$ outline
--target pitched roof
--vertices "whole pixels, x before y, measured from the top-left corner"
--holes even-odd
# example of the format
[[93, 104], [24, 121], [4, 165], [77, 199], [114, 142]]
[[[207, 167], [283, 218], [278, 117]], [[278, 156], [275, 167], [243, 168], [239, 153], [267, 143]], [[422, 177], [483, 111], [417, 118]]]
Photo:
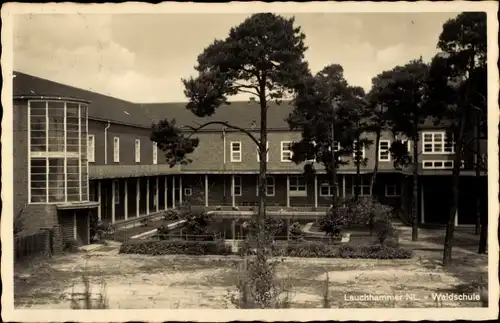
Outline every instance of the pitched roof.
[[[116, 122], [149, 128], [153, 123], [166, 118], [170, 119], [175, 118], [178, 125], [195, 126], [212, 121], [225, 121], [232, 125], [247, 129], [260, 129], [260, 110], [257, 102], [247, 101], [239, 101], [220, 106], [212, 116], [201, 118], [196, 116], [190, 111], [186, 109], [186, 102], [168, 103], [135, 103], [123, 100], [106, 95], [74, 87], [15, 71], [13, 82], [14, 98], [24, 96], [42, 96], [65, 97], [90, 101], [88, 113], [89, 118], [107, 121]], [[284, 101], [279, 105], [275, 103], [270, 103], [268, 110], [267, 126], [269, 130], [289, 130], [286, 119], [293, 109], [288, 101]], [[431, 129], [436, 127], [429, 118], [423, 125]], [[222, 125], [212, 125], [205, 128], [205, 130], [220, 130]]]
[[[13, 86], [14, 90], [14, 97], [29, 96], [43, 96], [66, 97], [90, 101], [88, 114], [90, 118], [112, 121], [146, 127], [150, 127], [153, 121], [157, 121], [167, 118], [175, 118], [178, 124], [194, 126], [211, 121], [226, 121], [230, 124], [248, 129], [259, 128], [260, 112], [257, 102], [250, 102], [240, 101], [219, 107], [212, 116], [203, 118], [197, 117], [185, 108], [187, 102], [167, 103], [134, 103], [91, 91], [81, 89], [19, 72], [14, 72]], [[268, 129], [288, 129], [288, 125], [285, 120], [292, 109], [286, 101], [280, 105], [272, 104], [268, 109]], [[215, 129], [221, 129], [221, 125], [213, 125], [206, 128], [206, 130]]]
[[97, 119], [106, 120], [135, 125], [150, 127], [152, 122], [148, 115], [141, 108], [135, 104], [124, 100], [86, 90], [81, 89], [37, 77], [19, 72], [14, 72], [13, 85], [13, 92], [14, 98], [24, 96], [45, 96], [62, 97], [87, 100], [91, 102], [88, 109], [89, 117]]
[[[260, 110], [257, 102], [239, 101], [237, 102], [232, 102], [228, 105], [223, 105], [216, 109], [215, 113], [211, 116], [201, 118], [196, 116], [190, 111], [186, 109], [186, 103], [151, 103], [142, 105], [153, 120], [158, 121], [167, 118], [175, 118], [178, 125], [187, 125], [194, 126], [213, 121], [227, 121], [229, 124], [247, 129], [260, 129]], [[275, 104], [270, 104], [267, 115], [268, 117], [267, 125], [268, 129], [289, 129], [288, 124], [285, 119], [287, 118], [292, 109], [288, 102], [284, 102], [279, 105]], [[204, 129], [221, 129], [222, 125], [211, 125]]]

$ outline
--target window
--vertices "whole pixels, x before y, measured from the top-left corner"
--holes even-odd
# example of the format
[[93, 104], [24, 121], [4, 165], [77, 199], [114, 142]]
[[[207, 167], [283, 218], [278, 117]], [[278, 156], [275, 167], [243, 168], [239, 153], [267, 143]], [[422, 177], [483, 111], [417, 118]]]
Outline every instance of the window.
[[29, 144], [28, 173], [29, 203], [52, 203], [88, 201], [88, 155], [94, 153], [92, 148], [95, 144], [93, 136], [89, 138], [87, 130], [87, 105], [73, 102], [30, 100], [28, 104], [28, 140]]
[[114, 180], [114, 193], [113, 191], [114, 197], [114, 203], [116, 204], [120, 204], [120, 189], [119, 182], [118, 180]]
[[[321, 197], [325, 197], [332, 196], [332, 191], [333, 191], [332, 187], [329, 182], [326, 181], [322, 183], [321, 182], [319, 190], [319, 194]], [[336, 194], [338, 197], [339, 193], [339, 188], [337, 185], [336, 190]]]
[[233, 188], [234, 196], [241, 196], [242, 194], [242, 180], [241, 176], [235, 176], [234, 179], [234, 186]]
[[[440, 160], [442, 161], [434, 160], [425, 160], [427, 161], [423, 161], [423, 165], [422, 168], [425, 169], [453, 169], [454, 164], [454, 160]], [[464, 164], [462, 160], [462, 168]]]
[[136, 163], [140, 163], [140, 141], [141, 140], [137, 139], [135, 141], [135, 161]]
[[291, 149], [292, 145], [292, 142], [290, 141], [284, 141], [282, 142], [281, 143], [281, 161], [284, 162], [291, 162], [291, 159], [293, 154]]
[[422, 149], [424, 154], [449, 154], [454, 153], [454, 144], [447, 136], [446, 132], [442, 131], [443, 132], [425, 132], [421, 135], [423, 136], [422, 143]]
[[[370, 196], [371, 194], [371, 180], [370, 176], [363, 175], [365, 176], [361, 176], [359, 186], [359, 196]], [[353, 177], [353, 195], [355, 195], [356, 191], [356, 179], [357, 178]]]
[[[266, 145], [266, 150], [267, 148], [266, 157], [266, 162], [269, 162], [269, 143], [267, 140]], [[260, 163], [259, 149], [258, 147], [257, 149], [257, 161], [259, 161]]]
[[241, 142], [231, 142], [231, 146], [230, 144], [231, 150], [231, 162], [241, 162], [242, 160], [242, 151]]
[[158, 151], [157, 150], [157, 142], [153, 142], [153, 155], [152, 159], [153, 164], [157, 164]]
[[192, 196], [192, 189], [190, 188], [185, 188], [184, 191], [184, 195], [187, 196]]
[[290, 181], [289, 188], [289, 192], [290, 196], [307, 196], [307, 187], [305, 179], [303, 176], [299, 176], [295, 175], [294, 176], [290, 176], [289, 181]]
[[114, 154], [113, 156], [114, 162], [119, 162], [120, 150], [120, 146], [119, 137], [114, 137]]
[[379, 145], [379, 161], [389, 161], [391, 160], [390, 151], [390, 141], [388, 140], [380, 140]]
[[[361, 144], [361, 146], [359, 150], [360, 156], [359, 155], [360, 160], [363, 160], [365, 157], [365, 149], [364, 145]], [[353, 148], [353, 158], [355, 158], [356, 159], [358, 155], [357, 141], [354, 141]]]
[[[269, 176], [267, 177], [266, 178], [266, 196], [275, 196], [275, 182], [274, 177], [270, 176]], [[257, 176], [256, 195], [259, 196], [259, 179]]]
[[385, 187], [385, 196], [388, 197], [398, 197], [401, 195], [400, 186], [401, 185], [393, 184], [387, 184]]
[[95, 162], [95, 136], [93, 135], [88, 135], [88, 143], [87, 147], [88, 149], [87, 154], [89, 163], [90, 162]]

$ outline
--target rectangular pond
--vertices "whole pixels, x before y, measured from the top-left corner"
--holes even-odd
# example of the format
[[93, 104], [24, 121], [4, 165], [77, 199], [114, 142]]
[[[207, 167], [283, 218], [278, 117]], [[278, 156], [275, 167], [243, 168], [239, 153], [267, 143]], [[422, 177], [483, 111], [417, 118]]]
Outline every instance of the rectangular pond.
[[[228, 239], [243, 239], [248, 234], [249, 230], [248, 222], [251, 217], [244, 217], [238, 218], [234, 217], [214, 216], [209, 227], [210, 232], [213, 232], [220, 235], [221, 238]], [[275, 240], [287, 240], [289, 228], [293, 223], [298, 222], [302, 228], [308, 223], [315, 222], [315, 220], [310, 218], [285, 218], [275, 217], [281, 220], [281, 224], [275, 236]], [[168, 234], [172, 237], [183, 235], [187, 233], [185, 228], [180, 227], [173, 230]]]

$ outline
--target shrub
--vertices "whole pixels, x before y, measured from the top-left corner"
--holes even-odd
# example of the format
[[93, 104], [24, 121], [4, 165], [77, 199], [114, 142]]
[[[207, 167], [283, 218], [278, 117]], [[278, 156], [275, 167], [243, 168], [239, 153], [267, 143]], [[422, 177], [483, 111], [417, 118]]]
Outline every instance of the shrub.
[[269, 261], [265, 255], [261, 254], [260, 256], [254, 257], [246, 257], [240, 265], [238, 271], [237, 294], [230, 294], [230, 300], [232, 304], [241, 309], [262, 308], [290, 308], [292, 287], [290, 283], [290, 279], [281, 280], [277, 280], [276, 269], [278, 261]]
[[106, 294], [106, 284], [104, 280], [100, 283], [100, 291], [97, 295], [97, 299], [93, 301], [92, 296], [93, 297], [90, 280], [85, 272], [81, 275], [83, 285], [83, 289], [82, 293], [76, 293], [74, 290], [74, 285], [72, 291], [70, 300], [71, 302], [71, 309], [108, 309], [108, 300]]
[[66, 241], [65, 242], [63, 246], [63, 251], [68, 252], [77, 252], [78, 250], [78, 242], [74, 239], [70, 239]]
[[289, 226], [289, 236], [290, 240], [295, 241], [300, 241], [304, 240], [302, 229], [300, 223], [296, 222], [295, 222]]
[[339, 249], [339, 258], [352, 258], [375, 259], [407, 259], [413, 257], [413, 251], [402, 248], [398, 248], [376, 245], [363, 246], [343, 245]]
[[207, 212], [205, 207], [191, 207], [189, 211], [184, 213], [182, 216], [183, 219], [186, 220], [185, 229], [189, 234], [200, 235], [205, 235], [210, 234], [209, 229], [210, 225], [212, 222], [212, 216]]
[[[282, 232], [285, 227], [285, 224], [282, 219], [274, 217], [266, 217], [264, 221], [263, 235], [264, 239], [263, 243], [267, 245], [268, 244], [272, 243], [274, 237], [278, 235]], [[257, 227], [257, 221], [253, 218], [246, 221], [243, 225], [244, 229], [249, 231], [249, 235], [251, 239], [255, 239], [258, 232]]]
[[167, 221], [172, 221], [179, 220], [181, 217], [179, 210], [175, 209], [167, 209], [163, 214], [163, 219]]
[[371, 230], [373, 229], [375, 219], [380, 218], [384, 218], [388, 217], [393, 211], [392, 207], [383, 204], [371, 197], [361, 197], [356, 200], [353, 199], [346, 201], [346, 208], [349, 224], [362, 225], [369, 225]]
[[198, 241], [172, 240], [140, 240], [138, 241], [131, 241], [123, 243], [120, 248], [120, 253], [129, 254], [165, 255], [174, 254], [197, 255], [227, 255], [231, 253], [231, 247], [220, 241], [210, 241], [212, 242]]
[[383, 246], [388, 238], [397, 238], [397, 234], [390, 220], [387, 216], [377, 219], [374, 220], [374, 228], [376, 232], [379, 243]]
[[345, 211], [341, 207], [337, 206], [338, 207], [331, 207], [326, 213], [324, 217], [319, 220], [320, 230], [333, 237], [339, 236], [342, 230], [347, 226], [348, 222], [348, 218]]

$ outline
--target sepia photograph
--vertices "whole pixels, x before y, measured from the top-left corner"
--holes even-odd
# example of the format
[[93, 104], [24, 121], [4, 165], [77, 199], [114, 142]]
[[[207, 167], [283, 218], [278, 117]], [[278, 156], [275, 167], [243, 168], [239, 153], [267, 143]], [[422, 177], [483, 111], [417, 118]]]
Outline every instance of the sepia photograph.
[[[233, 320], [396, 319], [486, 319], [498, 316], [498, 85], [498, 3], [486, 1], [449, 3], [348, 3], [202, 4], [33, 4], [9, 3], [2, 6], [2, 203], [2, 300], [5, 320], [38, 321], [89, 321], [170, 320], [227, 321]], [[281, 309], [283, 314], [274, 313], [264, 309]]]

